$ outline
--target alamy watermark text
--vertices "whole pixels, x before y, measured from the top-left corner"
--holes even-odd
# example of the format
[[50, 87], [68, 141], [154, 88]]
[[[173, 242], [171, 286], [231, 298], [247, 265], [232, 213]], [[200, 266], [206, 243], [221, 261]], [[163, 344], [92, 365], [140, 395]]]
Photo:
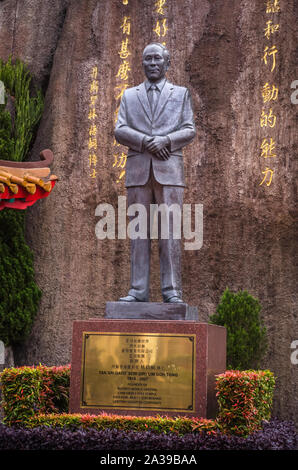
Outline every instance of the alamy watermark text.
[[[124, 196], [119, 196], [117, 213], [111, 204], [107, 203], [102, 203], [97, 206], [95, 212], [95, 216], [102, 218], [97, 222], [95, 229], [96, 236], [99, 240], [108, 239], [124, 239], [128, 238], [132, 240], [141, 239], [179, 239], [184, 238], [184, 250], [199, 250], [203, 244], [203, 204], [183, 204], [182, 208], [179, 204], [166, 205], [168, 204], [151, 204], [148, 208], [142, 204], [132, 204], [127, 207], [127, 198]], [[127, 225], [127, 216], [130, 222]], [[116, 217], [117, 219], [117, 228], [116, 225]]]

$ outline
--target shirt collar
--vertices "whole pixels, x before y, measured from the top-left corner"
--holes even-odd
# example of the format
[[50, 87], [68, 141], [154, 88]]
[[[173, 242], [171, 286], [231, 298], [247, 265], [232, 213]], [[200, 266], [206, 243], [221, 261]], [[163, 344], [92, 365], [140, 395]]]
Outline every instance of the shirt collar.
[[151, 82], [148, 80], [145, 81], [146, 92], [147, 90], [147, 93], [153, 83], [154, 84], [157, 86], [158, 91], [160, 91], [161, 92], [163, 88], [166, 81], [166, 78], [164, 78], [157, 82]]

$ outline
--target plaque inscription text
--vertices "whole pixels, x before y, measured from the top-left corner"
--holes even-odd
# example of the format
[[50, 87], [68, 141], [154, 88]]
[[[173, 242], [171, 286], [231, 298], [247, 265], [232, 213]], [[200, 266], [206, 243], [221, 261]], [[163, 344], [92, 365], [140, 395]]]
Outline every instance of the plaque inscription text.
[[196, 335], [144, 333], [115, 333], [83, 332], [82, 374], [81, 379], [81, 407], [111, 409], [151, 409], [169, 411], [180, 411], [191, 412], [195, 411], [194, 399], [195, 395], [195, 361]]

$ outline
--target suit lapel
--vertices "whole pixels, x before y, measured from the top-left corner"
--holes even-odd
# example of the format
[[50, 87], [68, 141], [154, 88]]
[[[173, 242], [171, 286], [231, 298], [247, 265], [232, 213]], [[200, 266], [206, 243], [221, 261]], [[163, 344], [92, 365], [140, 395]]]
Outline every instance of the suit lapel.
[[152, 120], [152, 114], [150, 105], [147, 94], [146, 88], [144, 82], [137, 87], [137, 95], [140, 102], [150, 120], [151, 122]]
[[170, 82], [166, 81], [160, 95], [154, 114], [154, 120], [157, 120], [162, 110], [167, 102], [173, 91], [174, 87]]

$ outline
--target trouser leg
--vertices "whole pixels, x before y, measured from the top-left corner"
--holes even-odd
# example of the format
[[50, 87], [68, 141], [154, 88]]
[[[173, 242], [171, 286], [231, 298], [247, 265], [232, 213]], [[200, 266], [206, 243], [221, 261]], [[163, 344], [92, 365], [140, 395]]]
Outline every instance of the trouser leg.
[[[181, 228], [182, 212], [184, 188], [176, 186], [165, 186], [161, 185], [155, 181], [154, 186], [154, 197], [157, 205], [164, 204], [170, 209], [172, 205], [173, 210], [169, 211], [169, 219], [165, 217], [162, 222], [162, 216], [159, 217], [159, 245], [160, 267], [161, 288], [163, 297], [165, 301], [174, 296], [182, 298], [181, 263]], [[162, 238], [163, 234], [163, 228], [161, 224], [169, 222], [169, 226], [164, 232], [165, 239]], [[179, 239], [174, 238], [180, 235]]]
[[[133, 296], [140, 301], [147, 302], [149, 299], [150, 265], [150, 253], [151, 249], [150, 230], [150, 204], [152, 201], [152, 189], [149, 181], [147, 185], [127, 188], [127, 194], [128, 206], [135, 204], [142, 204], [146, 212], [147, 239], [141, 239], [139, 238], [130, 240], [131, 260], [131, 286], [128, 294]], [[130, 220], [134, 219], [136, 217], [132, 216]]]

